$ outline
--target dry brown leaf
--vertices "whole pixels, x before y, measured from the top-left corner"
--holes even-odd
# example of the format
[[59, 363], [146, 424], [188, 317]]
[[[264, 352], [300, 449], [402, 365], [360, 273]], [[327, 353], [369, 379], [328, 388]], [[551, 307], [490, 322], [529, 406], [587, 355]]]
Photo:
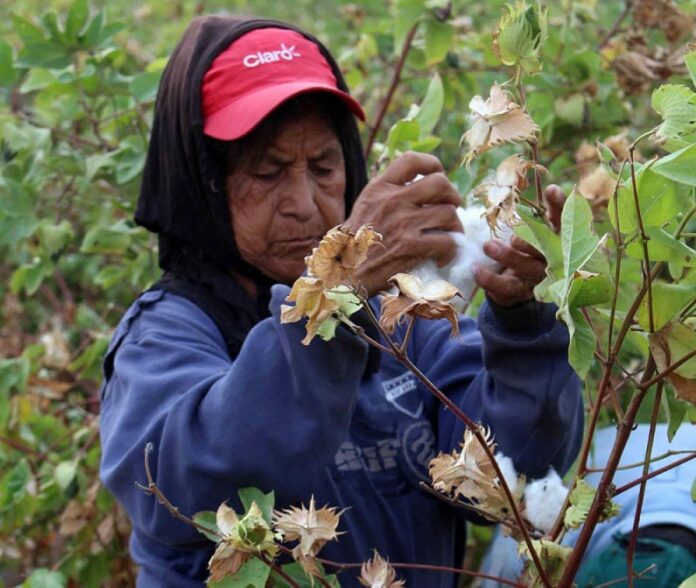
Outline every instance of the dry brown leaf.
[[219, 542], [215, 551], [208, 564], [210, 575], [209, 581], [220, 581], [226, 576], [234, 575], [241, 568], [244, 563], [252, 557], [252, 553], [239, 550], [236, 547], [225, 541]]
[[281, 533], [285, 540], [292, 541], [299, 540], [298, 554], [304, 557], [311, 557], [316, 555], [326, 542], [336, 539], [341, 533], [336, 531], [342, 512], [338, 512], [336, 507], [323, 507], [316, 510], [314, 497], [312, 496], [307, 510], [303, 504], [300, 508], [294, 507], [283, 510], [275, 511], [274, 516], [275, 529]]
[[637, 0], [633, 8], [633, 17], [635, 25], [642, 28], [650, 28], [662, 30], [669, 42], [673, 42], [679, 39], [689, 32], [693, 32], [693, 18], [678, 7], [673, 0]]
[[340, 307], [340, 302], [326, 295], [324, 282], [315, 277], [302, 277], [295, 281], [287, 300], [296, 302], [295, 306], [282, 305], [280, 321], [284, 323], [296, 322], [304, 317], [308, 319], [306, 327], [307, 333], [302, 343], [308, 345], [314, 337], [322, 323], [333, 315]]
[[534, 141], [540, 129], [527, 113], [521, 107], [513, 101], [511, 95], [495, 82], [491, 89], [489, 98], [485, 100], [480, 96], [474, 96], [469, 105], [471, 112], [472, 127], [463, 135], [463, 140], [467, 143], [469, 150], [464, 159], [466, 163], [478, 155], [501, 143], [524, 141]]
[[405, 588], [405, 581], [396, 579], [396, 572], [392, 566], [375, 550], [372, 559], [362, 564], [359, 580], [361, 585], [370, 588]]
[[382, 236], [376, 232], [368, 225], [361, 226], [357, 233], [353, 233], [348, 226], [339, 225], [328, 232], [323, 238], [319, 244], [305, 260], [309, 272], [323, 282], [325, 288], [332, 288], [341, 284], [350, 282], [354, 272], [366, 259], [369, 248], [376, 243], [381, 242]]
[[596, 218], [606, 207], [613, 195], [616, 185], [616, 181], [607, 171], [602, 165], [598, 165], [592, 172], [581, 179], [577, 187], [578, 191], [589, 201], [591, 205]]
[[[429, 463], [429, 472], [435, 489], [445, 493], [475, 501], [483, 506], [490, 502], [497, 505], [500, 501], [500, 487], [497, 481], [495, 469], [482, 446], [471, 431], [466, 429], [459, 453], [455, 449], [451, 454], [441, 453]], [[481, 427], [482, 432], [491, 451], [495, 452], [495, 445], [490, 432]]]
[[69, 537], [78, 533], [82, 530], [94, 513], [94, 509], [86, 506], [75, 500], [71, 500], [60, 516], [60, 521], [59, 534], [65, 537]]
[[[658, 331], [649, 335], [649, 346], [654, 358], [659, 371], [664, 371], [670, 366], [675, 363], [684, 356], [683, 350], [674, 357], [675, 353], [670, 346], [670, 333], [672, 329], [681, 327], [678, 323], [670, 322]], [[696, 379], [682, 375], [678, 372], [686, 369], [686, 364], [667, 375], [666, 379], [673, 387], [677, 398], [691, 403], [696, 406]], [[682, 325], [682, 329], [687, 329]]]
[[383, 295], [380, 322], [381, 327], [389, 334], [393, 333], [397, 325], [401, 323], [406, 315], [432, 320], [445, 318], [450, 321], [453, 336], [459, 333], [457, 312], [453, 305], [447, 302], [455, 296], [462, 296], [458, 289], [451, 284], [443, 280], [434, 280], [424, 285], [416, 276], [399, 272], [389, 280], [398, 290], [398, 294], [387, 294]]
[[112, 541], [115, 535], [116, 528], [115, 527], [115, 519], [113, 513], [110, 513], [101, 521], [97, 528], [97, 537], [103, 546], [108, 546]]
[[474, 196], [480, 199], [486, 207], [485, 215], [490, 228], [496, 234], [500, 222], [511, 227], [520, 221], [516, 211], [516, 206], [521, 192], [529, 185], [526, 177], [527, 171], [531, 168], [535, 168], [540, 171], [547, 171], [542, 166], [526, 160], [522, 156], [515, 154], [503, 160], [499, 165], [496, 171], [495, 178], [481, 183], [474, 191]]

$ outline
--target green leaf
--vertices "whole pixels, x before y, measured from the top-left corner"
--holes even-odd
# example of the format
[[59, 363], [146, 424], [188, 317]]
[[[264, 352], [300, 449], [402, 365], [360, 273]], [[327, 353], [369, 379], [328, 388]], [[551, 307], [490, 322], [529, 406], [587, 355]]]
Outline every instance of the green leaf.
[[45, 220], [38, 226], [37, 233], [39, 239], [47, 254], [51, 256], [56, 254], [64, 250], [68, 244], [74, 237], [74, 231], [68, 220], [64, 220], [57, 224], [53, 224], [51, 221]]
[[425, 0], [395, 0], [394, 5], [394, 16], [393, 20], [394, 40], [394, 50], [397, 55], [401, 54], [406, 36], [413, 25], [423, 17], [426, 9], [425, 4]]
[[[555, 585], [560, 581], [563, 575], [568, 558], [572, 551], [571, 547], [560, 545], [549, 539], [532, 540], [532, 544], [550, 581]], [[525, 567], [525, 572], [529, 577], [532, 586], [538, 586], [542, 585], [536, 566], [532, 562], [531, 555], [525, 542], [520, 542], [518, 548], [520, 555], [524, 556], [526, 560]]]
[[[308, 578], [304, 571], [299, 564], [294, 562], [282, 566], [283, 572], [288, 576], [301, 588], [315, 588], [317, 583]], [[287, 581], [273, 571], [272, 577], [275, 582], [274, 588], [293, 588]], [[324, 576], [325, 581], [333, 588], [341, 588], [337, 576], [333, 574]], [[322, 573], [326, 574], [322, 565], [318, 564], [319, 569]]]
[[696, 131], [696, 94], [684, 85], [666, 84], [656, 89], [652, 96], [652, 105], [655, 111], [663, 117], [663, 123], [658, 127], [656, 135], [658, 139], [671, 139], [680, 140]]
[[692, 83], [696, 88], [696, 51], [691, 51], [684, 56], [684, 60], [691, 77]]
[[72, 41], [76, 41], [88, 20], [89, 12], [89, 5], [88, 0], [74, 0], [74, 1], [69, 10], [66, 21], [66, 34]]
[[[645, 232], [649, 239], [647, 243], [648, 255], [651, 261], [662, 261], [678, 263], [681, 266], [692, 267], [696, 266], [696, 251], [690, 247], [683, 241], [676, 238], [661, 227], [655, 226], [645, 228]], [[627, 245], [626, 250], [627, 254], [636, 259], [643, 259], [644, 255], [642, 245], [637, 239]]]
[[[691, 491], [691, 497], [692, 501], [696, 503], [696, 478], [695, 478], [692, 484]], [[691, 577], [694, 581], [695, 586], [696, 584], [696, 575], [695, 575]]]
[[432, 79], [429, 85], [425, 96], [415, 117], [415, 121], [419, 124], [419, 139], [425, 139], [434, 129], [440, 117], [444, 101], [444, 92], [442, 80], [438, 74], [435, 74]]
[[[636, 172], [636, 187], [638, 194], [638, 201], [644, 226], [661, 226], [667, 224], [683, 211], [688, 197], [688, 190], [685, 186], [652, 171], [651, 167], [646, 165], [640, 167]], [[618, 209], [615, 208], [613, 198], [609, 204], [609, 216], [612, 224], [616, 229], [615, 210], [618, 210], [620, 230], [623, 234], [631, 233], [638, 230], [638, 222], [631, 178], [629, 177], [620, 187], [618, 191]]]
[[31, 263], [23, 264], [17, 268], [10, 278], [10, 288], [13, 293], [17, 294], [23, 290], [29, 297], [36, 292], [43, 282], [45, 278], [52, 274], [54, 268], [52, 263], [46, 258], [35, 258]]
[[559, 279], [563, 274], [563, 254], [560, 236], [552, 230], [550, 226], [534, 215], [530, 209], [524, 206], [519, 206], [517, 211], [524, 223], [513, 227], [514, 232], [544, 254], [547, 261], [547, 272]]
[[[650, 348], [660, 371], [662, 371], [696, 349], [696, 332], [681, 322], [674, 322], [665, 326], [661, 330], [650, 335]], [[686, 379], [696, 379], [696, 357], [692, 357], [674, 371]]]
[[585, 99], [583, 95], [579, 93], [574, 93], [569, 96], [556, 99], [554, 106], [554, 110], [557, 117], [564, 122], [572, 126], [579, 127], [583, 126], [585, 115]]
[[[679, 586], [678, 588], [696, 588], [696, 574], [694, 574], [685, 579]], [[693, 486], [692, 488], [692, 492], [693, 492]], [[692, 498], [693, 498], [693, 494], [692, 493]]]
[[578, 375], [582, 378], [586, 376], [594, 361], [594, 354], [596, 343], [596, 338], [592, 329], [587, 320], [580, 310], [576, 308], [569, 308], [566, 304], [559, 312], [559, 316], [568, 328], [570, 339], [568, 354], [569, 362]]
[[541, 70], [541, 63], [538, 56], [541, 48], [546, 39], [546, 10], [540, 10], [535, 6], [528, 6], [523, 2], [514, 6], [510, 5], [505, 6], [507, 11], [500, 20], [497, 30], [494, 35], [494, 50], [505, 65], [518, 65], [528, 73], [535, 73]]
[[567, 303], [569, 307], [576, 308], [598, 304], [606, 302], [611, 299], [612, 291], [612, 284], [607, 274], [603, 274], [579, 270], [572, 280], [567, 297]]
[[93, 227], [88, 231], [83, 240], [80, 251], [84, 253], [105, 254], [121, 254], [128, 248], [131, 243], [131, 230], [123, 221], [119, 221], [111, 226], [103, 225], [97, 225]]
[[194, 522], [208, 530], [207, 532], [197, 527], [198, 531], [212, 541], [217, 543], [220, 539], [220, 533], [216, 521], [216, 511], [202, 511], [195, 514], [193, 517]]
[[12, 47], [4, 40], [0, 39], [0, 86], [9, 86], [15, 83], [18, 77], [18, 72], [15, 70], [13, 62], [14, 60]]
[[62, 573], [45, 569], [38, 569], [33, 571], [29, 577], [21, 585], [22, 588], [65, 588], [67, 585], [67, 578]]
[[20, 38], [25, 45], [39, 44], [45, 42], [46, 38], [42, 30], [29, 21], [17, 15], [12, 15], [12, 29]]
[[77, 463], [74, 461], [63, 461], [56, 466], [54, 472], [54, 477], [56, 482], [61, 490], [65, 490], [73, 481], [77, 472]]
[[430, 66], [434, 65], [444, 60], [449, 50], [451, 49], [455, 39], [455, 32], [453, 26], [449, 23], [430, 18], [427, 21], [425, 27], [425, 50], [426, 64]]
[[390, 128], [387, 139], [387, 145], [389, 156], [393, 157], [398, 150], [402, 151], [410, 149], [412, 142], [418, 140], [420, 133], [419, 124], [414, 120], [403, 119], [398, 121]]
[[677, 182], [692, 186], [696, 186], [696, 165], [693, 164], [696, 162], [696, 144], [693, 144], [674, 152], [667, 156], [660, 159], [651, 166], [652, 171]]
[[217, 582], [210, 582], [206, 585], [210, 588], [265, 588], [269, 576], [271, 571], [270, 567], [258, 558], [253, 558], [246, 561], [234, 576], [228, 576]]
[[[696, 289], [691, 285], [679, 283], [667, 283], [660, 280], [652, 281], [652, 301], [654, 329], [659, 330], [676, 317], [685, 306], [696, 298]], [[637, 313], [637, 318], [640, 325], [644, 330], [649, 331], [649, 321], [648, 298], [646, 294]]]
[[666, 389], [661, 396], [661, 407], [668, 425], [667, 430], [667, 437], [670, 444], [681, 426], [686, 415], [688, 405], [684, 402], [677, 399], [670, 389]]
[[267, 493], [262, 492], [260, 489], [253, 487], [247, 487], [238, 490], [238, 495], [246, 512], [251, 508], [252, 503], [256, 503], [260, 509], [266, 522], [270, 525], [272, 521], [273, 510], [275, 503], [275, 499], [274, 490]]
[[[584, 479], [580, 478], [577, 482], [570, 495], [570, 505], [566, 511], [564, 517], [564, 524], [569, 529], [580, 527], [586, 519], [596, 493], [596, 489], [588, 484]], [[605, 506], [599, 520], [604, 521], [618, 514], [620, 507], [618, 504], [610, 500]]]
[[155, 72], [147, 72], [134, 76], [130, 83], [130, 89], [134, 97], [140, 102], [149, 102], [155, 100], [162, 72], [163, 71], [157, 71]]

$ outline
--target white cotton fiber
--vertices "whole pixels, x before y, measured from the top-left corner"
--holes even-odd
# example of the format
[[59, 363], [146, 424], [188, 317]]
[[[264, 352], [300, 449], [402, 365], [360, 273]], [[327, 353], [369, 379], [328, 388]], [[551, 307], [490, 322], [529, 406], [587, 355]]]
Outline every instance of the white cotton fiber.
[[505, 480], [512, 494], [516, 493], [518, 482], [518, 475], [511, 458], [505, 456], [499, 452], [494, 455]]
[[561, 479], [552, 467], [546, 477], [531, 482], [526, 486], [524, 494], [526, 509], [526, 517], [533, 526], [547, 533], [550, 532], [567, 496], [568, 490], [563, 484]]
[[[427, 260], [418, 266], [411, 272], [424, 282], [440, 279], [444, 279], [458, 288], [464, 297], [463, 301], [455, 301], [463, 306], [470, 298], [475, 286], [473, 266], [477, 265], [496, 270], [500, 269], [500, 265], [484, 254], [482, 247], [484, 243], [492, 238], [491, 232], [484, 215], [485, 208], [481, 206], [475, 205], [464, 208], [458, 208], [457, 213], [463, 228], [463, 233], [455, 232], [450, 232], [457, 245], [457, 253], [455, 259], [446, 266], [439, 268], [433, 260]], [[506, 226], [499, 229], [497, 238], [505, 242], [509, 242], [513, 232]]]

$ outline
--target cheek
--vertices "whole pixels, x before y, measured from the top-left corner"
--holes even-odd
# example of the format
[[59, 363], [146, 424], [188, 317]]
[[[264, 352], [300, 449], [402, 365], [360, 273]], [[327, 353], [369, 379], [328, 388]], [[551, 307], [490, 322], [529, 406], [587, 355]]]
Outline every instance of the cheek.
[[319, 207], [327, 227], [331, 228], [345, 221], [345, 191], [346, 187], [345, 176], [341, 175], [342, 176], [329, 184], [321, 187], [321, 193], [323, 194], [322, 203]]
[[251, 263], [265, 252], [268, 246], [268, 235], [273, 217], [273, 208], [268, 200], [262, 200], [252, 205], [248, 200], [244, 202], [237, 202], [232, 195], [229, 206], [232, 222], [232, 228], [237, 246], [244, 259]]

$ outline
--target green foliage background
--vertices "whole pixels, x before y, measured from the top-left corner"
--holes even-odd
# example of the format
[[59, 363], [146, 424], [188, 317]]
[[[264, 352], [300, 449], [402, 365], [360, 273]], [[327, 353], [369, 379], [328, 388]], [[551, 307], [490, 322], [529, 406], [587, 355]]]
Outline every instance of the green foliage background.
[[[401, 79], [370, 158], [375, 169], [404, 149], [434, 150], [464, 195], [514, 147], [497, 149], [476, 160], [469, 170], [461, 166], [460, 137], [466, 128], [469, 100], [476, 94], [487, 95], [490, 84], [510, 79], [510, 72], [493, 53], [491, 40], [505, 2], [499, 0], [484, 2], [406, 0], [355, 3], [323, 0], [293, 0], [292, 17], [286, 3], [268, 0], [140, 2], [126, 1], [12, 0], [0, 5], [0, 295], [0, 585], [51, 586], [117, 586], [131, 584], [134, 572], [127, 558], [127, 523], [98, 481], [98, 424], [100, 361], [113, 328], [132, 300], [158, 277], [155, 239], [132, 222], [158, 80], [166, 60], [187, 23], [198, 14], [223, 12], [289, 19], [319, 36], [337, 56], [349, 83], [374, 124], [409, 29], [420, 22]], [[619, 42], [600, 49], [600, 42], [625, 7], [618, 2], [560, 0], [549, 5], [549, 36], [542, 53], [543, 71], [529, 83], [527, 108], [542, 130], [540, 162], [550, 168], [546, 181], [560, 183], [568, 192], [579, 176], [574, 153], [581, 144], [626, 131], [631, 139], [662, 122], [650, 105], [651, 90], [665, 80], [689, 85], [687, 71], [664, 71], [635, 90], [620, 84], [610, 62], [626, 48]], [[641, 282], [639, 255], [625, 262], [619, 308], [625, 309]], [[674, 51], [688, 39], [669, 40], [664, 31], [642, 29], [647, 45]], [[647, 355], [646, 337], [630, 334], [624, 364]], [[680, 423], [688, 409], [668, 393], [664, 417]], [[677, 3], [683, 12], [694, 15], [696, 0]], [[586, 387], [596, 387], [598, 371], [592, 368]], [[596, 222], [600, 229], [609, 225], [601, 213]], [[423, 104], [419, 114], [411, 109], [413, 104]], [[658, 148], [647, 146], [646, 157]]]

